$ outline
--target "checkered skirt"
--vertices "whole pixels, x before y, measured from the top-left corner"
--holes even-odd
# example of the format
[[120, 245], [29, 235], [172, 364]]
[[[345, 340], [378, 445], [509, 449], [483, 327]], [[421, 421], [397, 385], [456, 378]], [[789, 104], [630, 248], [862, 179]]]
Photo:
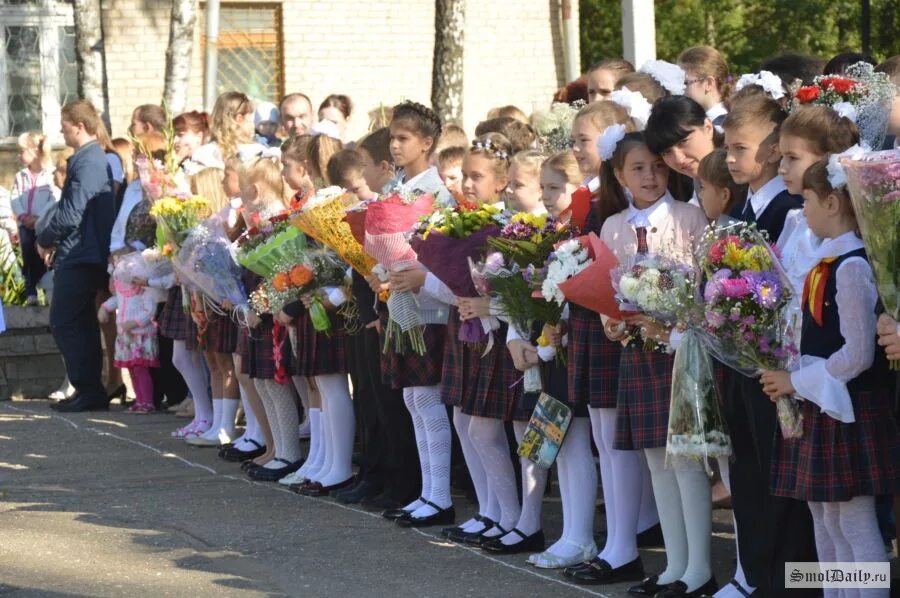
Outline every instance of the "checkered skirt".
[[458, 340], [460, 324], [458, 309], [452, 305], [449, 311], [442, 364], [441, 393], [443, 402], [448, 405], [461, 407], [464, 401], [471, 399], [477, 388], [479, 362], [478, 355], [468, 349], [465, 344]]
[[800, 439], [784, 440], [779, 432], [775, 434], [775, 448], [771, 472], [771, 490], [774, 495], [805, 501], [820, 502], [846, 501], [857, 496], [893, 495], [900, 490], [900, 436], [892, 414], [893, 397], [890, 389], [882, 387], [875, 390], [851, 392], [856, 421], [847, 425], [822, 413], [813, 402], [803, 401], [801, 408], [804, 419], [804, 434]]
[[614, 448], [622, 450], [632, 450], [665, 447], [667, 438], [672, 374], [674, 359], [672, 355], [656, 352], [650, 352], [634, 347], [624, 347], [621, 351], [620, 369], [618, 388], [616, 433]]
[[523, 376], [514, 366], [512, 358], [506, 347], [507, 326], [504, 322], [498, 330], [494, 331], [494, 344], [490, 351], [483, 358], [484, 347], [474, 347], [466, 349], [478, 360], [478, 371], [475, 392], [463, 398], [460, 408], [463, 413], [474, 416], [511, 421], [516, 410], [517, 399], [521, 392], [521, 384], [516, 382]]
[[316, 330], [307, 311], [303, 310], [297, 319], [295, 324], [298, 347], [296, 347], [297, 359], [293, 364], [292, 371], [293, 375], [308, 376], [335, 374], [344, 374], [348, 372], [347, 361], [347, 337], [342, 319], [334, 313], [330, 314], [332, 329], [330, 335]]
[[[419, 386], [433, 386], [441, 384], [443, 369], [443, 363], [447, 325], [429, 324], [424, 327], [423, 334], [426, 350], [425, 356], [421, 356], [411, 351], [404, 354], [399, 354], [389, 349], [381, 353], [381, 369], [382, 383], [394, 389], [400, 389]], [[380, 316], [382, 327], [382, 332], [380, 336], [381, 346], [384, 346], [385, 336], [383, 331], [389, 318], [385, 313]]]
[[159, 332], [165, 337], [173, 340], [186, 341], [189, 335], [196, 335], [196, 329], [190, 316], [186, 313], [182, 304], [182, 294], [181, 287], [176, 285], [168, 290], [167, 297], [159, 318]]
[[570, 305], [570, 313], [568, 337], [568, 401], [570, 405], [586, 404], [593, 408], [615, 408], [617, 403], [620, 367], [621, 344], [609, 340], [606, 336], [600, 316], [594, 312], [576, 305]]
[[238, 333], [238, 325], [227, 315], [221, 315], [210, 313], [208, 316], [208, 325], [204, 335], [205, 349], [206, 351], [218, 353], [233, 353], [237, 347]]

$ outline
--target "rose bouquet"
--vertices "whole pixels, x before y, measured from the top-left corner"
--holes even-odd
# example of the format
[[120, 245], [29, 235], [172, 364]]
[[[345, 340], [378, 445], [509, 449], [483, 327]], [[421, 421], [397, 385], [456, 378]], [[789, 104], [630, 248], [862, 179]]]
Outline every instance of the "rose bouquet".
[[[900, 150], [891, 150], [867, 154], [858, 159], [845, 158], [841, 160], [847, 179], [848, 188], [869, 261], [873, 269], [879, 294], [887, 314], [895, 320], [900, 321]], [[891, 361], [892, 370], [900, 370], [900, 362]]]
[[[388, 269], [399, 271], [415, 266], [417, 257], [409, 242], [410, 231], [422, 217], [432, 213], [434, 206], [434, 197], [430, 194], [408, 195], [394, 192], [367, 205], [365, 221], [365, 252], [380, 262], [372, 271], [384, 282], [388, 277]], [[389, 320], [386, 329], [385, 350], [392, 346], [395, 352], [403, 354], [408, 346], [419, 355], [424, 355], [425, 347], [422, 328], [424, 324], [415, 295], [410, 292], [390, 293], [387, 301]]]
[[271, 279], [279, 268], [282, 268], [306, 248], [306, 240], [302, 232], [289, 223], [289, 212], [283, 211], [269, 217], [263, 216], [255, 217], [251, 227], [240, 236], [235, 243], [237, 260], [240, 265], [265, 278]]
[[368, 275], [376, 264], [376, 260], [367, 254], [353, 233], [351, 226], [345, 219], [347, 209], [358, 203], [354, 195], [347, 193], [339, 187], [330, 187], [320, 191], [304, 205], [291, 221], [293, 225], [332, 250], [359, 273], [364, 276]]
[[[782, 315], [792, 293], [789, 281], [766, 239], [752, 224], [738, 223], [722, 227], [710, 226], [702, 238], [700, 250], [700, 265], [706, 279], [702, 291], [704, 311], [701, 327], [703, 344], [719, 361], [747, 376], [755, 376], [759, 370], [788, 369], [788, 362], [796, 352], [796, 348], [786, 341], [786, 329]], [[794, 399], [782, 396], [776, 403], [782, 434], [786, 439], [802, 436], [802, 420]]]
[[[473, 209], [457, 206], [440, 210], [420, 221], [409, 244], [417, 254], [418, 261], [443, 283], [458, 297], [470, 298], [481, 296], [472, 277], [471, 263], [482, 258], [487, 248], [487, 240], [500, 234], [501, 227], [507, 218], [499, 208], [489, 205], [483, 205]], [[459, 340], [468, 343], [481, 343], [488, 340], [489, 333], [499, 325], [490, 318], [462, 321], [459, 332]]]

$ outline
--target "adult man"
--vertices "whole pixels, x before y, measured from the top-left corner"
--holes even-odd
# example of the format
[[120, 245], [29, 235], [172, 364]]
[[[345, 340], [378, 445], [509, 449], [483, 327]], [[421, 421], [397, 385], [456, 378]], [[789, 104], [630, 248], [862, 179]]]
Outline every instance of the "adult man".
[[279, 107], [280, 118], [282, 131], [282, 137], [286, 138], [292, 134], [297, 135], [301, 135], [308, 134], [313, 122], [313, 109], [310, 98], [306, 95], [302, 93], [292, 93], [283, 98]]
[[162, 133], [167, 123], [167, 119], [165, 111], [159, 105], [146, 104], [137, 107], [133, 112], [129, 132], [134, 136], [141, 135], [152, 131]]
[[68, 170], [59, 205], [37, 237], [38, 251], [45, 260], [54, 262], [54, 296], [51, 304], [50, 323], [55, 340], [63, 356], [68, 376], [76, 391], [72, 399], [52, 406], [55, 410], [69, 412], [106, 409], [109, 401], [101, 378], [102, 354], [95, 302], [96, 292], [107, 284], [106, 267], [115, 212], [110, 169], [104, 152], [96, 139], [102, 121], [93, 106], [87, 100], [76, 100], [62, 108], [62, 133], [66, 144], [76, 150], [68, 163]]

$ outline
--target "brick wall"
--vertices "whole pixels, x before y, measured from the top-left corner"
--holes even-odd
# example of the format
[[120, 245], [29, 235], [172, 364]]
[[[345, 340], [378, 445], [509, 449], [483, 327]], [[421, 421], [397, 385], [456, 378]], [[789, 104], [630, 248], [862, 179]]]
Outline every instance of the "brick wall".
[[[389, 105], [408, 98], [428, 104], [430, 97], [433, 44], [434, 2], [426, 0], [282, 0], [285, 67], [285, 90], [309, 93], [315, 105], [330, 93], [345, 93], [353, 99], [357, 108], [350, 130], [355, 137], [364, 133], [368, 124], [366, 113], [383, 103]], [[553, 92], [562, 82], [564, 70], [558, 0], [492, 0], [467, 0], [464, 115], [466, 127], [470, 132], [491, 106], [513, 103], [529, 113], [534, 107], [548, 105]], [[166, 3], [149, 0], [103, 0], [111, 117], [114, 136], [125, 134], [134, 105], [158, 101], [162, 94], [169, 15]], [[203, 63], [199, 41], [202, 19], [198, 23], [189, 98], [190, 107], [201, 106]]]

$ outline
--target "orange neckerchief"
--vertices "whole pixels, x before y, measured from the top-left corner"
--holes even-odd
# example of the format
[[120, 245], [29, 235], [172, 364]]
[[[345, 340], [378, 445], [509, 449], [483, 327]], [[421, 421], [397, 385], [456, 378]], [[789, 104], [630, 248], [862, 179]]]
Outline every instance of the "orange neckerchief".
[[817, 264], [810, 272], [805, 280], [802, 299], [803, 305], [808, 305], [811, 314], [814, 320], [819, 326], [823, 326], [823, 318], [824, 296], [826, 286], [831, 273], [832, 265], [837, 259], [837, 257], [824, 259]]

